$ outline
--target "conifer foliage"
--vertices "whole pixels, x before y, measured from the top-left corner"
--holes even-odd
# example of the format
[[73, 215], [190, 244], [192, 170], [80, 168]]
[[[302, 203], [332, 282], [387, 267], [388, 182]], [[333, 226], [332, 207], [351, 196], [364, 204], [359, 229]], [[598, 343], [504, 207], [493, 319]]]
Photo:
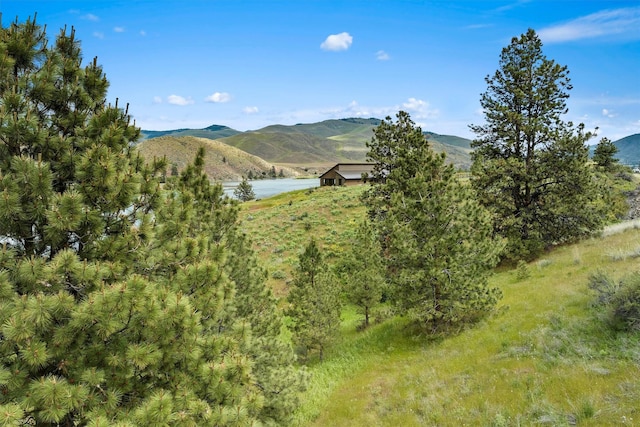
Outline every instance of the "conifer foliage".
[[615, 170], [618, 165], [618, 160], [615, 156], [618, 151], [619, 151], [617, 147], [610, 139], [606, 138], [602, 138], [596, 146], [594, 150], [593, 157], [593, 161], [606, 172], [611, 172]]
[[488, 86], [480, 101], [485, 115], [486, 124], [470, 126], [477, 137], [473, 142], [472, 182], [482, 204], [493, 213], [495, 232], [508, 240], [505, 256], [514, 260], [532, 258], [551, 245], [574, 240], [588, 235], [602, 226], [604, 212], [596, 205], [600, 194], [588, 164], [588, 148], [585, 143], [594, 135], [584, 130], [584, 126], [562, 121], [562, 117], [567, 111], [566, 103], [571, 87], [568, 68], [546, 58], [542, 51], [542, 44], [535, 31], [530, 29], [527, 33], [512, 39], [511, 44], [501, 51], [500, 66], [493, 76], [486, 76]]
[[251, 184], [247, 180], [243, 178], [242, 180], [234, 190], [234, 196], [239, 200], [243, 202], [248, 201], [255, 199], [255, 193]]
[[34, 421], [37, 425], [215, 425], [286, 424], [305, 379], [293, 364], [293, 351], [279, 340], [281, 319], [247, 242], [237, 229], [237, 207], [202, 173], [203, 153], [178, 177], [171, 177], [163, 190], [158, 182], [166, 166], [163, 161], [143, 162], [131, 147], [140, 134], [123, 108], [105, 103], [108, 83], [96, 59], [83, 68], [80, 47], [73, 31], [62, 30], [51, 46], [35, 19], [0, 29], [0, 321], [0, 424], [12, 426]]
[[299, 256], [299, 262], [294, 272], [293, 282], [288, 298], [291, 307], [286, 311], [294, 322], [292, 327], [293, 339], [302, 355], [306, 356], [311, 352], [317, 352], [322, 360], [326, 347], [336, 336], [339, 328], [341, 311], [340, 290], [336, 279], [328, 267], [316, 241], [312, 238]]
[[441, 328], [456, 327], [483, 317], [493, 309], [500, 296], [499, 290], [490, 287], [486, 281], [497, 261], [501, 245], [493, 239], [490, 218], [485, 210], [476, 201], [471, 189], [457, 178], [452, 165], [445, 165], [445, 154], [437, 155], [431, 150], [421, 129], [415, 126], [408, 113], [400, 111], [395, 122], [388, 116], [374, 131], [374, 136], [369, 145], [369, 160], [378, 164], [374, 171], [374, 183], [364, 197], [381, 242], [390, 289], [389, 294], [403, 314], [407, 314], [424, 326], [436, 330]]
[[338, 268], [343, 278], [345, 293], [348, 301], [357, 307], [364, 317], [363, 322], [363, 327], [368, 327], [376, 309], [381, 303], [386, 291], [387, 286], [384, 270], [384, 264], [381, 254], [380, 242], [375, 230], [369, 221], [366, 220], [359, 224], [351, 240], [351, 250], [346, 252], [343, 259]]

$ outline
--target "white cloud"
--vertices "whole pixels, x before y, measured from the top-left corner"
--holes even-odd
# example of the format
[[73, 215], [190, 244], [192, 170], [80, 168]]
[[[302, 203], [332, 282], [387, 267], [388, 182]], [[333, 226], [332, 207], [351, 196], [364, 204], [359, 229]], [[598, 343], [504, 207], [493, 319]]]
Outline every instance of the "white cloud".
[[104, 33], [96, 31], [97, 32], [93, 32], [93, 36], [99, 39], [104, 39]]
[[91, 21], [96, 22], [100, 20], [98, 16], [97, 16], [93, 14], [89, 13], [84, 15], [80, 18]]
[[339, 51], [346, 50], [352, 45], [353, 38], [350, 34], [346, 32], [341, 33], [328, 36], [324, 42], [320, 45], [321, 49], [329, 51]]
[[500, 7], [499, 7], [494, 10], [497, 12], [503, 12], [511, 10], [526, 4], [530, 2], [532, 0], [518, 0], [514, 2]]
[[171, 94], [173, 95], [168, 96], [166, 101], [170, 104], [182, 106], [191, 105], [189, 104], [194, 104], [194, 102], [191, 98], [187, 98], [177, 95]]
[[114, 27], [113, 31], [118, 33], [122, 33], [125, 32], [125, 28], [123, 27], [118, 26]]
[[495, 26], [492, 24], [471, 24], [464, 27], [464, 28], [472, 30], [479, 29], [489, 28]]
[[153, 100], [154, 104], [161, 104], [163, 101], [161, 97], [159, 96], [154, 96]]
[[376, 59], [378, 60], [385, 61], [390, 59], [390, 56], [383, 50], [378, 50], [380, 51], [376, 52]]
[[365, 106], [361, 105], [355, 100], [350, 102], [347, 106], [328, 109], [318, 111], [318, 115], [323, 116], [323, 119], [330, 118], [335, 118], [356, 117], [367, 118], [376, 117], [374, 118], [394, 117], [399, 110], [403, 110], [409, 112], [413, 119], [428, 119], [438, 117], [439, 111], [435, 109], [431, 109], [427, 102], [414, 98], [409, 98], [406, 102], [400, 105], [384, 106]]
[[431, 109], [429, 103], [419, 99], [411, 97], [402, 105], [403, 109], [412, 114], [412, 116], [418, 119], [433, 118], [439, 116], [439, 111], [436, 109]]
[[629, 7], [602, 11], [575, 19], [566, 23], [544, 28], [538, 31], [540, 38], [545, 42], [563, 42], [589, 38], [593, 38], [614, 35], [622, 35], [636, 38], [640, 37], [640, 7]]
[[602, 109], [602, 114], [603, 116], [608, 118], [612, 118], [616, 116], [611, 110], [606, 109]]
[[248, 106], [243, 108], [243, 112], [246, 114], [255, 114], [259, 112], [259, 111], [258, 107], [254, 106]]
[[224, 92], [215, 92], [205, 98], [205, 101], [215, 103], [225, 103], [230, 101], [232, 96], [228, 93]]
[[144, 36], [148, 35], [147, 34], [145, 30], [141, 30], [140, 29], [139, 34], [144, 37]]

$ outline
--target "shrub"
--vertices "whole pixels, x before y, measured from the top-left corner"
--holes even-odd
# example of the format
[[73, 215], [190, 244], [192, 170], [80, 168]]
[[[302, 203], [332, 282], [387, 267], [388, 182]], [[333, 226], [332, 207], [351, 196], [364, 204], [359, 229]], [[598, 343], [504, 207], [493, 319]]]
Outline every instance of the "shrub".
[[286, 273], [281, 270], [277, 270], [273, 272], [272, 271], [271, 276], [272, 278], [278, 280], [285, 280], [287, 277]]
[[602, 272], [597, 272], [590, 277], [589, 288], [596, 292], [596, 304], [605, 308], [607, 316], [611, 326], [616, 329], [631, 331], [640, 331], [640, 272], [633, 273], [620, 281], [616, 282]]
[[526, 279], [530, 276], [530, 272], [527, 264], [525, 260], [521, 260], [517, 262], [516, 272], [516, 276], [518, 280], [522, 280]]
[[596, 305], [609, 305], [613, 296], [619, 288], [618, 283], [605, 273], [601, 271], [597, 271], [590, 276], [588, 286], [596, 295]]
[[640, 331], [640, 273], [635, 273], [620, 281], [619, 288], [613, 295], [610, 302], [612, 319], [615, 326], [625, 330], [634, 331]]

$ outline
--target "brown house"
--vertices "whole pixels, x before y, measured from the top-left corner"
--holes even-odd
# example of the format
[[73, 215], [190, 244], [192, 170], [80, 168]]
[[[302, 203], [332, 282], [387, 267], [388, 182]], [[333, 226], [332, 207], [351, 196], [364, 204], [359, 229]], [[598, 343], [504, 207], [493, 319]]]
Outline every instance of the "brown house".
[[367, 182], [363, 178], [363, 174], [371, 176], [374, 165], [373, 163], [338, 163], [320, 176], [320, 186], [347, 185], [358, 185]]

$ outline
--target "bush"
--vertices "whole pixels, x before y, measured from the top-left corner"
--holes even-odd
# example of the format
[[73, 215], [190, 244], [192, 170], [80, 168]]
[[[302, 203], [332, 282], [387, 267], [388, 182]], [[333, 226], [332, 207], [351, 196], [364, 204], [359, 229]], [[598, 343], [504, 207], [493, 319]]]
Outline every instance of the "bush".
[[525, 260], [521, 260], [517, 262], [516, 272], [516, 276], [518, 280], [524, 280], [530, 277], [530, 272], [528, 266], [528, 265]]
[[597, 272], [590, 277], [589, 288], [595, 291], [597, 299], [596, 304], [605, 308], [609, 322], [613, 328], [628, 331], [640, 331], [640, 271], [626, 277], [619, 282], [616, 282], [602, 272]]
[[281, 270], [277, 270], [273, 272], [272, 271], [271, 277], [274, 279], [281, 280], [285, 280], [287, 277], [286, 273]]
[[622, 280], [620, 283], [618, 291], [614, 293], [610, 303], [612, 319], [614, 321], [614, 325], [623, 329], [630, 331], [640, 331], [640, 273], [635, 273]]
[[590, 276], [588, 285], [591, 290], [595, 292], [596, 296], [596, 305], [606, 305], [610, 304], [613, 297], [619, 288], [618, 283], [605, 273], [601, 271], [598, 271]]

